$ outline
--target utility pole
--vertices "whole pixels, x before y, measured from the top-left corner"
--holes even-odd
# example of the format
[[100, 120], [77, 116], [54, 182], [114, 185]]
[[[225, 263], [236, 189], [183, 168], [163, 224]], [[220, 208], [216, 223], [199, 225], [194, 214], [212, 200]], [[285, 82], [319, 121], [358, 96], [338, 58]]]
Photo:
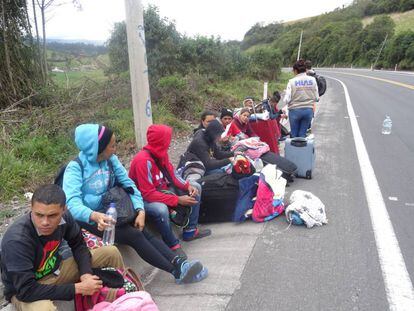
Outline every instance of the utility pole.
[[297, 58], [298, 61], [300, 59], [301, 47], [302, 44], [303, 30], [301, 32], [299, 46]]
[[372, 68], [373, 71], [376, 67], [376, 65], [378, 61], [382, 51], [384, 47], [388, 37], [388, 33], [387, 33], [385, 38], [382, 44], [379, 52]]
[[137, 147], [142, 148], [146, 143], [146, 135], [147, 129], [152, 123], [152, 117], [151, 100], [149, 86], [147, 61], [145, 43], [145, 37], [142, 0], [125, 0], [126, 20], [130, 75], [132, 96], [132, 100], [134, 120], [135, 135]]
[[267, 99], [268, 97], [268, 82], [264, 82], [263, 98], [263, 100]]

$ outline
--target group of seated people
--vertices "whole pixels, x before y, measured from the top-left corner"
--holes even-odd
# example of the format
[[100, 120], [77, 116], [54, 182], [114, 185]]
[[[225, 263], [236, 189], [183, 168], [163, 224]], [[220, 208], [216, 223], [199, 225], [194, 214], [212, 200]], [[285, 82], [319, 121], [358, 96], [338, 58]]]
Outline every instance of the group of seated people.
[[[176, 174], [176, 169], [170, 161], [168, 151], [172, 137], [172, 129], [165, 125], [151, 125], [147, 131], [147, 143], [133, 158], [128, 172], [115, 154], [116, 150], [116, 135], [110, 128], [97, 124], [82, 124], [75, 129], [75, 143], [79, 150], [78, 159], [69, 162], [64, 172], [62, 188], [55, 184], [41, 186], [34, 192], [31, 203], [31, 211], [12, 224], [4, 235], [1, 245], [1, 262], [2, 280], [5, 287], [5, 297], [15, 305], [18, 310], [56, 310], [52, 300], [72, 300], [76, 294], [90, 295], [102, 289], [102, 280], [91, 272], [93, 267], [123, 267], [123, 260], [116, 247], [106, 246], [90, 251], [85, 244], [81, 228], [99, 237], [111, 224], [111, 219], [102, 208], [102, 199], [115, 184], [122, 187], [128, 194], [136, 213], [135, 219], [129, 223], [115, 227], [115, 243], [128, 245], [134, 249], [141, 258], [153, 266], [171, 274], [177, 284], [200, 282], [207, 277], [208, 271], [199, 260], [188, 260], [179, 239], [188, 242], [207, 237], [212, 234], [211, 230], [198, 228], [201, 191], [201, 185], [194, 180], [186, 181]], [[223, 107], [219, 118], [212, 112], [207, 111], [202, 114], [200, 125], [187, 149], [187, 153], [195, 155], [203, 164], [207, 175], [216, 172], [233, 161], [235, 154], [230, 148], [235, 140], [257, 136], [251, 126], [257, 116], [252, 98], [244, 100], [244, 107], [235, 112]], [[178, 238], [173, 231], [170, 221], [170, 210], [178, 206], [191, 206], [188, 222]], [[267, 119], [274, 120], [285, 116], [277, 107], [281, 95], [276, 91], [271, 98], [262, 102], [262, 113], [267, 112]], [[63, 240], [67, 241], [74, 257], [63, 260], [59, 252]], [[147, 218], [153, 223], [161, 238], [156, 237], [145, 228]]]
[[[168, 152], [172, 137], [172, 129], [165, 125], [151, 125], [147, 131], [147, 145], [133, 157], [128, 173], [116, 155], [116, 136], [110, 128], [96, 124], [82, 124], [75, 129], [75, 143], [79, 150], [78, 160], [69, 162], [64, 173], [62, 188], [55, 184], [41, 186], [33, 194], [30, 212], [11, 225], [5, 234], [2, 243], [1, 266], [6, 298], [12, 302], [18, 310], [56, 310], [51, 300], [72, 300], [75, 294], [91, 295], [102, 287], [102, 281], [92, 273], [92, 268], [109, 266], [117, 268], [123, 267], [122, 257], [114, 246], [104, 246], [90, 252], [83, 241], [81, 228], [101, 238], [112, 220], [102, 209], [101, 202], [104, 195], [116, 184], [127, 190], [137, 215], [135, 220], [129, 224], [115, 227], [115, 243], [129, 245], [148, 263], [171, 274], [178, 284], [198, 282], [207, 277], [208, 271], [199, 260], [189, 261], [181, 246], [180, 239], [175, 235], [170, 222], [169, 209], [178, 205], [191, 207], [189, 221], [182, 231], [181, 239], [188, 242], [209, 236], [212, 230], [198, 228], [201, 188], [200, 183], [184, 180], [177, 175], [175, 168], [169, 159]], [[234, 153], [222, 149], [221, 142], [228, 142], [222, 135], [226, 127], [230, 127], [228, 138], [239, 134], [254, 135], [248, 124], [249, 110], [244, 107], [234, 119], [231, 110], [223, 109], [219, 121], [213, 112], [203, 112], [201, 124], [188, 148], [189, 152], [196, 154], [205, 166], [208, 173], [231, 163]], [[73, 258], [62, 260], [59, 249], [64, 239], [72, 250]], [[145, 228], [146, 218], [151, 220], [161, 237], [157, 238]]]

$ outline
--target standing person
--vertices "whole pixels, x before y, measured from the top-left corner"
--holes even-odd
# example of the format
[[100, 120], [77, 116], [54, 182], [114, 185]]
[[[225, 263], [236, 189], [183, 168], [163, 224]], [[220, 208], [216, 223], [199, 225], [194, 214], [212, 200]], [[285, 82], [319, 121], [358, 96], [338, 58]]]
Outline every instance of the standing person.
[[319, 100], [317, 83], [315, 78], [306, 74], [306, 68], [304, 60], [300, 59], [293, 66], [293, 70], [296, 76], [294, 78], [290, 79], [287, 85], [286, 93], [283, 101], [288, 105], [289, 113], [289, 119], [291, 130], [291, 137], [305, 137], [305, 136], [313, 115], [313, 104]]
[[177, 284], [196, 282], [207, 277], [207, 271], [199, 261], [188, 262], [184, 257], [176, 255], [164, 242], [156, 238], [145, 229], [145, 215], [144, 204], [140, 193], [133, 182], [128, 176], [126, 170], [116, 156], [115, 135], [109, 128], [96, 124], [84, 124], [77, 127], [75, 131], [75, 142], [80, 151], [78, 157], [82, 164], [82, 168], [77, 161], [71, 161], [66, 168], [63, 180], [63, 188], [67, 197], [67, 205], [70, 211], [81, 227], [98, 236], [102, 236], [105, 229], [110, 224], [111, 218], [105, 215], [101, 202], [103, 197], [115, 183], [121, 185], [129, 194], [137, 215], [133, 223], [123, 225], [115, 227], [115, 243], [130, 245], [146, 262], [173, 275]]
[[[2, 240], [1, 269], [5, 297], [20, 311], [51, 311], [57, 309], [51, 300], [73, 300], [76, 294], [91, 295], [102, 289], [102, 282], [98, 276], [93, 275], [92, 267], [97, 268], [109, 267], [120, 268], [124, 267], [121, 255], [115, 246], [105, 246], [89, 251], [84, 241], [79, 227], [70, 214], [66, 210], [66, 198], [62, 189], [56, 185], [44, 185], [35, 190], [31, 202], [31, 211], [18, 219], [8, 228]], [[64, 238], [73, 252], [73, 257], [63, 260], [57, 251]]]
[[219, 148], [217, 144], [219, 143], [221, 135], [224, 131], [222, 126], [219, 121], [213, 119], [207, 127], [205, 131], [201, 131], [200, 134], [195, 136], [188, 147], [187, 152], [194, 154], [203, 164], [206, 170], [206, 175], [218, 172], [223, 172], [219, 169], [231, 163], [234, 157], [234, 153], [230, 151], [224, 151]]
[[[172, 230], [169, 215], [169, 207], [173, 208], [179, 205], [192, 207], [188, 225], [183, 230], [182, 236], [184, 241], [190, 241], [211, 235], [211, 230], [207, 229], [201, 230], [197, 228], [200, 204], [201, 191], [201, 187], [197, 182], [192, 183], [186, 182], [175, 175], [175, 170], [168, 157], [168, 150], [171, 142], [172, 134], [172, 129], [165, 125], [151, 125], [147, 131], [147, 144], [133, 159], [130, 166], [129, 177], [133, 180], [143, 196], [146, 214], [153, 220], [164, 241], [171, 249], [179, 254], [184, 254], [179, 241]], [[170, 190], [178, 194], [168, 194], [161, 191]]]
[[207, 111], [203, 111], [201, 115], [201, 118], [199, 126], [195, 129], [193, 131], [194, 134], [200, 130], [202, 129], [206, 129], [209, 123], [216, 118], [216, 113], [212, 111], [206, 110]]

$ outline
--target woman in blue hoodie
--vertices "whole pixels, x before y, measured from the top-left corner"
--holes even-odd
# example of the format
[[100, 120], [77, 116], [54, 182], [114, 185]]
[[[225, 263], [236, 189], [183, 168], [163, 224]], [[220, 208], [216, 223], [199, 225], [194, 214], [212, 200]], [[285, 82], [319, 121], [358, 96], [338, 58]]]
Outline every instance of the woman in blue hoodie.
[[133, 223], [115, 227], [115, 243], [130, 245], [148, 263], [174, 275], [177, 284], [197, 282], [207, 277], [207, 269], [198, 261], [188, 261], [184, 258], [174, 254], [164, 242], [156, 238], [144, 229], [145, 221], [145, 214], [143, 201], [140, 193], [115, 154], [116, 150], [115, 143], [115, 136], [109, 128], [96, 124], [84, 124], [77, 127], [75, 131], [75, 143], [80, 151], [78, 157], [83, 167], [76, 161], [71, 161], [66, 168], [63, 180], [63, 189], [66, 195], [68, 209], [81, 226], [95, 235], [102, 236], [111, 219], [105, 213], [101, 206], [102, 197], [113, 185], [114, 179], [125, 188], [129, 188], [130, 197], [134, 207], [138, 214]]

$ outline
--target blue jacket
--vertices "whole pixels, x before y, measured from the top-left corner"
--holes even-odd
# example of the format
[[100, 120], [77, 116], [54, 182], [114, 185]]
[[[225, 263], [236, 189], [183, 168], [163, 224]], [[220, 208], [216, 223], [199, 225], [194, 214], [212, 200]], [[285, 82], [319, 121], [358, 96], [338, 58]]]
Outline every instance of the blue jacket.
[[[90, 216], [93, 211], [99, 211], [101, 203], [102, 197], [113, 185], [109, 185], [110, 181], [114, 182], [114, 179], [124, 187], [132, 187], [135, 193], [130, 196], [135, 209], [144, 209], [143, 201], [140, 193], [136, 187], [135, 183], [129, 178], [126, 170], [120, 162], [116, 155], [112, 155], [110, 159], [97, 163], [98, 149], [98, 124], [84, 124], [77, 127], [75, 131], [75, 143], [80, 151], [78, 156], [83, 165], [83, 177], [81, 168], [76, 161], [71, 161], [67, 166], [64, 174], [63, 183], [63, 189], [66, 195], [66, 204], [73, 217], [78, 221], [91, 223]], [[108, 161], [112, 163], [114, 178], [110, 178], [110, 173]]]

